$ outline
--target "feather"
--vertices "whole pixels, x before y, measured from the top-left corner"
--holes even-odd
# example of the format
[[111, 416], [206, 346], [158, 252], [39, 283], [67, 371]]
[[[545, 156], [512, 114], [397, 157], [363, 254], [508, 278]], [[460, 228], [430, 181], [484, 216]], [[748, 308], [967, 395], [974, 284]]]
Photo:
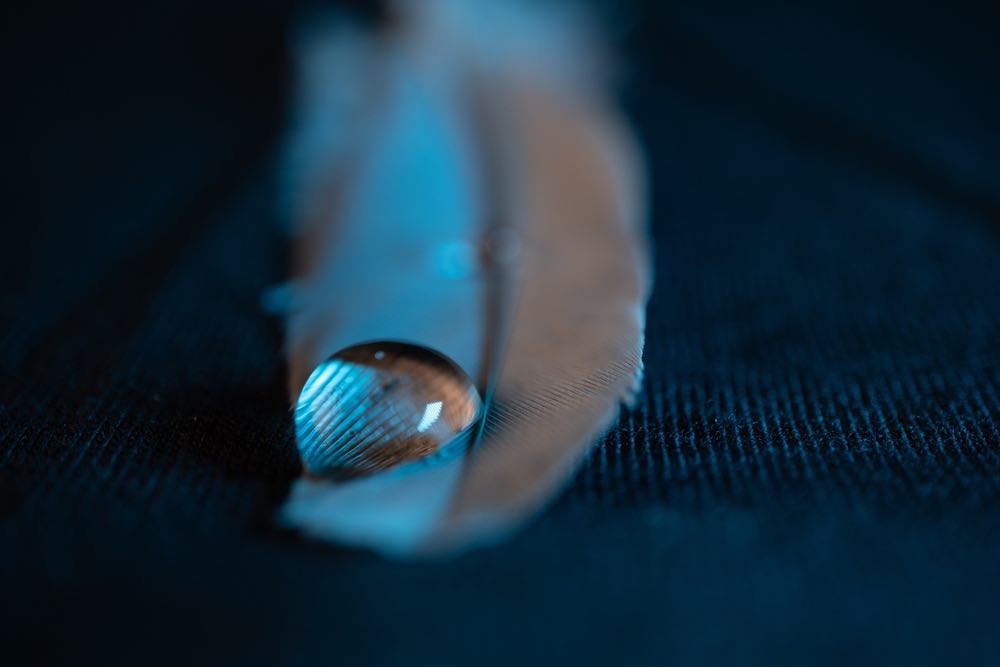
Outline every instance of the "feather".
[[292, 134], [286, 169], [288, 198], [296, 244], [296, 279], [284, 300], [291, 397], [295, 401], [314, 368], [339, 349], [370, 340], [409, 341], [442, 353], [478, 382], [486, 410], [464, 455], [432, 461], [405, 461], [372, 475], [336, 481], [307, 473], [294, 484], [280, 514], [281, 522], [312, 536], [401, 556], [450, 553], [502, 538], [549, 503], [640, 382], [644, 310], [651, 280], [645, 229], [643, 176], [637, 148], [596, 80], [597, 51], [581, 31], [580, 15], [512, 2], [432, 0], [397, 3], [397, 21], [384, 33], [365, 36], [342, 28], [320, 34], [303, 48], [298, 123]]

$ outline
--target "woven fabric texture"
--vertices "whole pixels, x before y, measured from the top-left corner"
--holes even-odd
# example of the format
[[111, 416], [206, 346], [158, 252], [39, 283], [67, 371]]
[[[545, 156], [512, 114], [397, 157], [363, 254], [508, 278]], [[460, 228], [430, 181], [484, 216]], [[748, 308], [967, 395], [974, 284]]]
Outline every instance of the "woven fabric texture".
[[306, 541], [274, 527], [271, 516], [299, 471], [284, 383], [280, 327], [260, 308], [261, 291], [284, 278], [287, 249], [274, 220], [273, 162], [283, 116], [287, 11], [273, 6], [159, 4], [19, 15], [13, 50], [34, 56], [12, 82], [19, 95], [11, 113], [13, 171], [0, 251], [0, 649], [19, 663], [129, 664], [224, 661], [242, 664], [798, 664], [979, 662], [996, 655], [1000, 546], [1000, 56], [985, 9], [962, 5], [941, 16], [911, 7], [770, 6], [636, 5], [625, 49], [632, 66], [623, 97], [645, 145], [651, 176], [657, 280], [648, 313], [644, 387], [637, 407], [623, 415], [555, 505], [509, 542], [448, 561], [402, 562]]

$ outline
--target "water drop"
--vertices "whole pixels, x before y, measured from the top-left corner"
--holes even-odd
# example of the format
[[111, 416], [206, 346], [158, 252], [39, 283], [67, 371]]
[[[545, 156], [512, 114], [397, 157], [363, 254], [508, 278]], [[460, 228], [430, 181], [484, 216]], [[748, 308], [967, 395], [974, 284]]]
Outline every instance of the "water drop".
[[482, 403], [473, 382], [453, 361], [427, 348], [400, 342], [381, 341], [347, 347], [317, 366], [301, 390], [295, 409], [295, 426], [298, 445], [305, 466], [312, 475], [343, 478], [376, 472], [404, 462], [434, 458], [462, 450], [482, 410]]

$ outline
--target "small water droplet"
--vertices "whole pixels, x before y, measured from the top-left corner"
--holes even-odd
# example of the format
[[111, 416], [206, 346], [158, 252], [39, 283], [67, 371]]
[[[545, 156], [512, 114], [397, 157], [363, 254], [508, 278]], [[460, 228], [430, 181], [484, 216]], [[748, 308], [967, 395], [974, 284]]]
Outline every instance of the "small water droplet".
[[493, 266], [508, 266], [516, 262], [522, 251], [522, 241], [521, 236], [515, 228], [507, 226], [498, 226], [485, 234], [481, 244], [481, 252], [486, 262]]
[[295, 424], [298, 446], [305, 466], [310, 473], [319, 476], [350, 477], [379, 471], [404, 462], [436, 457], [462, 450], [473, 425], [480, 417], [482, 403], [473, 382], [454, 362], [427, 348], [405, 343], [381, 341], [345, 348], [317, 366], [304, 385], [295, 407]]
[[452, 241], [438, 245], [435, 251], [435, 260], [437, 271], [441, 276], [451, 279], [464, 279], [472, 276], [478, 271], [476, 250], [474, 245], [464, 241]]

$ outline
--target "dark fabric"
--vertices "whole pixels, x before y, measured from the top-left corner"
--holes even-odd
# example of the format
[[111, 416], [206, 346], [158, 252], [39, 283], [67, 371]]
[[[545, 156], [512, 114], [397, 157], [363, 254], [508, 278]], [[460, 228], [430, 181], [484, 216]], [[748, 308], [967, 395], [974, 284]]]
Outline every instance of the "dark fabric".
[[17, 10], [11, 20], [7, 206], [0, 249], [0, 662], [126, 664], [223, 661], [244, 664], [528, 664], [542, 663], [707, 664], [982, 663], [996, 659], [1000, 562], [1000, 51], [988, 10], [954, 3], [930, 13], [908, 5], [644, 5], [622, 10], [632, 74], [623, 91], [651, 165], [657, 278], [648, 316], [645, 386], [637, 408], [623, 416], [554, 507], [508, 543], [442, 562], [392, 562], [358, 551], [311, 543], [272, 526], [271, 515], [299, 471], [285, 394], [280, 329], [259, 307], [260, 292], [283, 278], [286, 250], [275, 225], [271, 166], [282, 121], [287, 12], [261, 3], [162, 4], [97, 9]]

